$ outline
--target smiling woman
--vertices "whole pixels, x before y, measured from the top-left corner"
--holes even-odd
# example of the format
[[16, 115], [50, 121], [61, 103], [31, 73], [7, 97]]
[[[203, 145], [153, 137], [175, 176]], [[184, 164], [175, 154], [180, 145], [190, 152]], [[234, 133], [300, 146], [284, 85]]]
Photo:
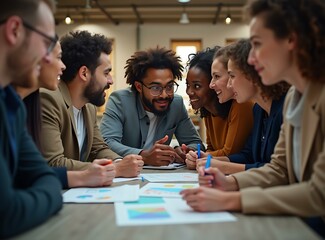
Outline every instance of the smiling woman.
[[[226, 156], [240, 150], [243, 146], [252, 128], [253, 123], [252, 102], [239, 104], [232, 100], [233, 91], [227, 88], [228, 76], [227, 69], [223, 63], [219, 61], [219, 57], [213, 58], [220, 51], [220, 47], [216, 47], [209, 49], [190, 55], [188, 64], [189, 68], [186, 79], [187, 91], [193, 109], [202, 116], [205, 122], [207, 135], [207, 153], [201, 153], [201, 157], [206, 157], [208, 153], [214, 156]], [[197, 154], [190, 151], [187, 155], [187, 166], [191, 169], [196, 169], [196, 164]], [[211, 79], [211, 71], [213, 76]]]

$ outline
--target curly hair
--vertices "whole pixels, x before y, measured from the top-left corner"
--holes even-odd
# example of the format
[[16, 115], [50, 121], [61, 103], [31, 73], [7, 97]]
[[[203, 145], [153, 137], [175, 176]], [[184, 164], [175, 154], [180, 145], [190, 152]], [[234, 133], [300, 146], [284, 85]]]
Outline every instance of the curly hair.
[[325, 0], [254, 0], [246, 6], [249, 17], [252, 18], [258, 15], [263, 17], [265, 27], [273, 31], [275, 36], [280, 39], [286, 38], [292, 33], [296, 35], [297, 39], [297, 49], [295, 53], [297, 61], [298, 67], [303, 77], [311, 81], [325, 82], [325, 57], [324, 59], [325, 52]]
[[[231, 99], [226, 102], [221, 104], [220, 104], [218, 99], [218, 104], [216, 104], [218, 115], [220, 117], [224, 119], [226, 119], [227, 118], [233, 102], [233, 99]], [[228, 59], [227, 52], [229, 48], [229, 45], [227, 46], [222, 47], [216, 51], [213, 57], [213, 60], [217, 59], [222, 63], [224, 68], [227, 69]]]
[[86, 66], [93, 73], [100, 64], [99, 60], [101, 53], [111, 54], [112, 48], [112, 42], [107, 38], [103, 35], [97, 34], [92, 34], [87, 31], [78, 31], [72, 32], [62, 38], [61, 40], [62, 56], [62, 60], [66, 67], [61, 78], [64, 82], [69, 82], [73, 80], [82, 66]]
[[146, 75], [147, 69], [151, 68], [158, 69], [169, 69], [172, 71], [173, 77], [179, 79], [177, 80], [182, 80], [182, 72], [184, 68], [181, 64], [181, 60], [179, 56], [176, 56], [176, 53], [171, 50], [165, 49], [167, 48], [157, 46], [156, 48], [152, 48], [145, 51], [140, 51], [136, 52], [126, 61], [125, 72], [126, 83], [132, 86], [133, 89], [135, 89], [135, 81], [140, 81], [141, 83]]
[[[187, 65], [188, 69], [195, 68], [199, 68], [206, 76], [210, 84], [211, 74], [211, 66], [213, 61], [213, 57], [217, 50], [221, 49], [220, 48], [219, 46], [216, 46], [212, 48], [208, 48], [202, 51], [200, 51], [196, 53], [189, 54], [188, 59]], [[195, 114], [201, 113], [200, 114], [200, 118], [206, 117], [211, 115], [211, 114], [206, 108], [202, 107], [199, 109], [195, 110]], [[217, 95], [214, 90], [210, 89], [211, 94], [214, 98], [215, 106], [216, 110], [218, 109], [217, 105], [220, 105]]]
[[270, 86], [265, 86], [262, 82], [261, 78], [253, 66], [248, 64], [247, 60], [251, 49], [251, 45], [249, 39], [242, 39], [228, 46], [229, 48], [227, 52], [228, 57], [244, 75], [247, 79], [253, 82], [257, 87], [261, 89], [262, 97], [266, 99], [278, 99], [286, 93], [290, 87], [290, 85], [283, 81], [277, 84]]

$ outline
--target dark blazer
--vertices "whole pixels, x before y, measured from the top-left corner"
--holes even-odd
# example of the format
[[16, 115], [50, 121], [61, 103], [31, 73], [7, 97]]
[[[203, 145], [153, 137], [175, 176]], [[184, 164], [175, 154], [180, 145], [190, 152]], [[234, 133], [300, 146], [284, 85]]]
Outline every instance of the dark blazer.
[[[27, 130], [26, 125], [26, 112], [23, 103], [10, 86], [4, 89], [0, 89], [0, 170], [0, 187], [1, 191], [0, 206], [0, 214], [1, 218], [0, 225], [0, 238], [10, 237], [27, 230], [43, 222], [52, 215], [61, 209], [62, 205], [61, 185], [56, 176], [38, 150]], [[8, 114], [7, 109], [10, 109]]]
[[274, 149], [278, 139], [280, 130], [283, 120], [282, 113], [285, 96], [283, 96], [278, 100], [273, 100], [272, 103], [270, 113], [266, 123], [265, 144], [261, 145], [263, 119], [265, 115], [265, 111], [256, 103], [253, 109], [254, 115], [254, 123], [252, 132], [249, 138], [241, 152], [228, 156], [231, 162], [245, 164], [245, 170], [252, 168], [256, 168], [262, 166], [266, 163], [270, 162]]

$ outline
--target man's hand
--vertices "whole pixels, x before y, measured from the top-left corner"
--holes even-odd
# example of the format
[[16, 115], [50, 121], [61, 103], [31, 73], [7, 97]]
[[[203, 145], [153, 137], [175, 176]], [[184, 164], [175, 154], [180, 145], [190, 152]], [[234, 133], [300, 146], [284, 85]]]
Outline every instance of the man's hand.
[[113, 179], [115, 176], [115, 167], [113, 163], [112, 165], [112, 160], [104, 159], [97, 159], [92, 162], [86, 170], [80, 171], [69, 171], [67, 172], [68, 178], [68, 183], [69, 187], [97, 187], [108, 186], [112, 184]]
[[177, 155], [176, 156], [175, 162], [180, 163], [185, 163], [186, 158], [186, 154], [191, 151], [193, 151], [193, 149], [188, 147], [187, 146], [186, 144], [182, 144], [182, 145], [177, 147], [174, 149]]
[[143, 159], [142, 156], [133, 154], [132, 154], [125, 156], [123, 159], [114, 163], [116, 170], [116, 177], [134, 177], [139, 175], [142, 169], [144, 163], [142, 159]]
[[165, 137], [155, 142], [154, 146], [149, 150], [142, 150], [140, 154], [143, 158], [144, 163], [148, 165], [157, 166], [166, 166], [174, 162], [175, 159], [177, 154], [171, 146], [163, 144], [168, 140], [168, 135], [165, 136]]

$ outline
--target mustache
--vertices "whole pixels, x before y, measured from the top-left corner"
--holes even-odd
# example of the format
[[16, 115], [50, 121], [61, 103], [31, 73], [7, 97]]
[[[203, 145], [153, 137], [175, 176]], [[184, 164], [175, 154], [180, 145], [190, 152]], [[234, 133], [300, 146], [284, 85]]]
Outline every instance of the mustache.
[[172, 100], [172, 98], [168, 97], [164, 98], [153, 99], [153, 102], [158, 101], [167, 101], [171, 102]]

